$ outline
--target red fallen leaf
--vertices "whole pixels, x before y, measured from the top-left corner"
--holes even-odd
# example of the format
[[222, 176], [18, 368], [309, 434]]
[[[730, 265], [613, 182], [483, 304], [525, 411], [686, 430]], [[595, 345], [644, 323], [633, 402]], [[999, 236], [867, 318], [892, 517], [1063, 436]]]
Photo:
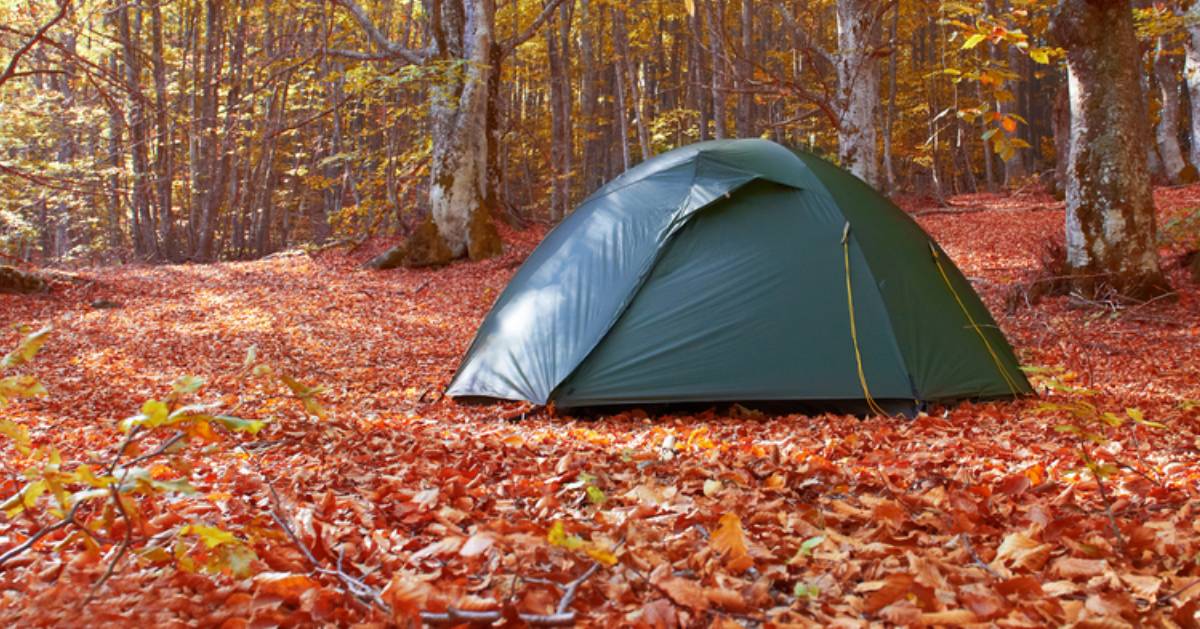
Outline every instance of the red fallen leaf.
[[998, 484], [996, 488], [997, 492], [1013, 497], [1019, 496], [1032, 486], [1032, 482], [1027, 474], [1014, 474], [1007, 477]]
[[1008, 607], [1005, 601], [996, 594], [985, 587], [980, 587], [967, 591], [960, 592], [959, 598], [965, 607], [981, 620], [986, 621], [998, 617], [1006, 612]]
[[704, 589], [696, 582], [688, 579], [677, 577], [669, 577], [658, 581], [655, 585], [666, 594], [677, 604], [686, 607], [702, 612], [708, 608], [709, 602]]
[[495, 537], [491, 533], [481, 532], [473, 535], [465, 542], [459, 552], [460, 556], [467, 558], [481, 555], [494, 545]]
[[549, 614], [553, 612], [557, 603], [557, 596], [547, 590], [539, 588], [531, 588], [525, 592], [518, 605], [518, 609], [523, 612], [542, 615]]
[[903, 521], [907, 513], [900, 504], [892, 500], [885, 500], [874, 506], [873, 515], [876, 519], [889, 521], [898, 523]]
[[343, 598], [340, 593], [319, 586], [309, 589], [300, 595], [300, 609], [310, 614], [314, 620], [329, 620], [341, 605]]
[[431, 588], [429, 584], [410, 574], [397, 572], [392, 578], [388, 585], [381, 593], [381, 597], [391, 606], [396, 620], [402, 625], [410, 619], [419, 618], [419, 612], [425, 608]]
[[1019, 576], [998, 582], [994, 585], [998, 592], [1006, 596], [1018, 596], [1022, 597], [1041, 596], [1044, 594], [1040, 581], [1034, 577], [1028, 576]]
[[903, 573], [890, 574], [880, 582], [869, 582], [858, 585], [858, 591], [870, 591], [863, 604], [864, 611], [873, 614], [903, 597], [910, 591], [915, 583], [914, 576]]

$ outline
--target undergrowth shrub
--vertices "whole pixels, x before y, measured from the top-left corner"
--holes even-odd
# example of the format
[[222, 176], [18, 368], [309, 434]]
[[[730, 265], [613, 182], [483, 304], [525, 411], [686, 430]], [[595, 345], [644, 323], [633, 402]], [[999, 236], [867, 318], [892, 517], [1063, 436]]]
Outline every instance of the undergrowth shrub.
[[[266, 421], [239, 418], [221, 404], [197, 401], [205, 383], [200, 377], [186, 376], [176, 379], [164, 397], [144, 401], [137, 412], [116, 425], [123, 436], [107, 460], [82, 462], [64, 456], [58, 444], [70, 437], [58, 435], [58, 442], [36, 447], [26, 424], [0, 418], [0, 432], [12, 450], [4, 456], [24, 468], [20, 488], [0, 501], [0, 509], [9, 520], [25, 519], [33, 525], [30, 533], [0, 554], [0, 569], [45, 539], [51, 554], [65, 561], [81, 553], [106, 558], [107, 568], [91, 589], [93, 596], [127, 556], [134, 556], [140, 564], [173, 565], [183, 571], [247, 577], [257, 556], [253, 546], [265, 533], [261, 527], [233, 526], [216, 518], [190, 520], [179, 513], [189, 513], [188, 502], [208, 499], [192, 485], [198, 469], [222, 456], [239, 457], [237, 450], [267, 425]], [[47, 396], [47, 390], [32, 375], [12, 373], [31, 362], [52, 333], [49, 327], [24, 336], [17, 348], [0, 361], [0, 408], [16, 399]], [[285, 387], [309, 415], [324, 416], [324, 410], [315, 397], [324, 389], [310, 386], [257, 361], [252, 347], [238, 375], [241, 379], [260, 378], [268, 385]], [[195, 509], [201, 513], [216, 513], [210, 509]]]

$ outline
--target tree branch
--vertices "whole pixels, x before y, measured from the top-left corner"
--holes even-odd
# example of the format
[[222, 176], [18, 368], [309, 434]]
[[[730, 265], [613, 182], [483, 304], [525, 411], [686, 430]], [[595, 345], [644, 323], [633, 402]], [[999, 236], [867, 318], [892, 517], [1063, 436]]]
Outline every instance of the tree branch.
[[563, 0], [551, 0], [537, 17], [524, 31], [500, 43], [500, 47], [505, 54], [512, 52], [517, 47], [524, 43], [534, 36], [544, 23], [551, 18], [555, 10], [562, 4]]
[[384, 58], [391, 59], [399, 58], [416, 65], [421, 65], [427, 61], [431, 53], [428, 49], [414, 50], [404, 47], [391, 40], [375, 25], [366, 12], [356, 0], [329, 0], [334, 4], [340, 6], [349, 11], [371, 41], [384, 52], [382, 56], [371, 55], [367, 53], [350, 53], [350, 51], [336, 51], [337, 55], [366, 60], [372, 60]]
[[17, 74], [17, 67], [22, 57], [45, 36], [48, 31], [65, 18], [70, 8], [71, 0], [62, 0], [58, 12], [50, 21], [46, 23], [28, 40], [13, 55], [4, 71], [0, 76], [0, 87]]
[[833, 54], [815, 41], [810, 33], [799, 22], [788, 6], [784, 3], [771, 3], [779, 12], [788, 28], [798, 34], [805, 49], [820, 58], [831, 66], [835, 66], [836, 62]]

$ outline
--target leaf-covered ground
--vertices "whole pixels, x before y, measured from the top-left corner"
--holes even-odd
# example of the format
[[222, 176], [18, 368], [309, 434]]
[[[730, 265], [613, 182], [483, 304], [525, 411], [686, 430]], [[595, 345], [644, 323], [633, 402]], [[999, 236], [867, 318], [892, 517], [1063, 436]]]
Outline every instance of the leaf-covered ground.
[[[593, 418], [551, 417], [518, 404], [462, 406], [440, 396], [486, 308], [540, 236], [538, 230], [509, 234], [503, 258], [434, 271], [366, 272], [356, 266], [372, 252], [334, 252], [210, 266], [134, 267], [89, 270], [83, 283], [61, 283], [49, 297], [0, 296], [0, 348], [18, 341], [11, 323], [54, 324], [56, 332], [32, 369], [51, 394], [0, 411], [30, 428], [36, 446], [59, 445], [66, 463], [107, 459], [121, 439], [116, 424], [185, 373], [208, 380], [199, 397], [222, 402], [244, 417], [271, 420], [260, 434], [216, 446], [187, 469], [199, 495], [154, 497], [141, 505], [134, 536], [164, 539], [185, 522], [215, 525], [247, 542], [255, 552], [250, 578], [189, 572], [151, 552], [127, 557], [91, 603], [83, 603], [113, 554], [84, 552], [78, 538], [46, 537], [32, 552], [0, 568], [0, 625], [145, 623], [236, 627], [402, 621], [417, 612], [457, 609], [548, 614], [563, 596], [558, 589], [600, 563], [569, 601], [581, 624], [661, 626], [861, 626], [869, 623], [1028, 626], [1195, 625], [1200, 573], [1200, 456], [1200, 322], [1200, 291], [1175, 269], [1179, 300], [1119, 311], [1076, 307], [1060, 296], [1005, 312], [1011, 285], [1029, 280], [1044, 239], [1061, 230], [1061, 207], [1048, 198], [979, 196], [954, 199], [953, 213], [924, 209], [918, 218], [975, 282], [1026, 364], [1065, 369], [1058, 382], [1099, 391], [1089, 402], [1123, 417], [1134, 406], [1163, 429], [1126, 422], [1093, 451], [1098, 462], [1119, 466], [1107, 481], [1117, 538], [1093, 477], [1081, 469], [1076, 436], [1055, 429], [1071, 418], [1036, 401], [966, 405], [910, 420], [760, 415], [737, 407], [651, 418], [637, 410]], [[307, 417], [285, 390], [237, 374], [251, 345], [261, 359], [309, 384], [324, 384], [325, 420]], [[289, 521], [316, 559], [379, 588], [398, 616], [389, 619], [346, 595], [337, 577], [313, 573], [307, 559], [271, 518], [273, 510]], [[0, 515], [0, 552], [13, 546], [49, 520]], [[2, 497], [18, 491], [23, 467], [14, 448], [0, 444]], [[1166, 215], [1197, 204], [1200, 188], [1159, 191]]]

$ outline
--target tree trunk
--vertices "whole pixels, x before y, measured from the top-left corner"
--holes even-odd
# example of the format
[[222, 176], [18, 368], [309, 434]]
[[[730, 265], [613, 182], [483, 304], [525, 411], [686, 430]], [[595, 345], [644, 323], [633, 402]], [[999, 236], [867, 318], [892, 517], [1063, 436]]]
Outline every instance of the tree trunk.
[[169, 97], [167, 90], [166, 67], [164, 55], [162, 13], [159, 3], [155, 3], [151, 10], [152, 50], [152, 61], [155, 91], [155, 135], [156, 139], [155, 174], [155, 186], [159, 208], [158, 225], [162, 256], [169, 260], [176, 260], [178, 255], [174, 229], [172, 187], [174, 176], [173, 148], [171, 142], [172, 128], [168, 113]]
[[1091, 296], [1113, 296], [1142, 301], [1171, 291], [1160, 269], [1155, 240], [1155, 210], [1143, 147], [1150, 137], [1139, 86], [1137, 56], [1128, 53], [1138, 48], [1129, 1], [1061, 0], [1054, 19], [1053, 33], [1068, 53], [1069, 92], [1072, 116], [1066, 211], [1066, 242], [1068, 266], [1076, 277], [1072, 280], [1075, 288]]
[[1189, 25], [1186, 32], [1185, 45], [1186, 55], [1184, 75], [1190, 98], [1191, 139], [1190, 148], [1190, 163], [1200, 169], [1200, 2], [1192, 4], [1186, 15]]
[[1170, 45], [1167, 35], [1162, 35], [1157, 39], [1153, 67], [1159, 90], [1161, 103], [1160, 116], [1156, 129], [1156, 139], [1165, 175], [1170, 183], [1176, 184], [1195, 181], [1195, 169], [1189, 169], [1179, 142], [1178, 136], [1181, 114], [1179, 84], [1175, 61], [1168, 52]]
[[701, 0], [705, 13], [709, 39], [708, 47], [711, 60], [711, 84], [712, 114], [714, 125], [713, 135], [714, 139], [724, 139], [726, 135], [727, 114], [726, 109], [726, 75], [724, 43], [722, 35], [722, 24], [723, 8], [721, 0]]
[[871, 0], [837, 0], [838, 53], [836, 59], [838, 100], [840, 105], [841, 117], [838, 132], [839, 156], [842, 166], [869, 184], [876, 185], [878, 157], [875, 110], [879, 101], [880, 73], [875, 54], [880, 30], [876, 19], [877, 3]]
[[124, 52], [125, 86], [129, 96], [127, 105], [132, 173], [131, 209], [135, 234], [131, 234], [136, 255], [145, 259], [158, 259], [157, 233], [150, 213], [148, 183], [149, 162], [148, 158], [146, 124], [144, 110], [144, 99], [140, 87], [141, 64], [140, 59], [141, 52], [137, 49], [129, 15], [133, 8], [128, 4], [122, 4], [117, 13], [119, 37]]
[[754, 41], [753, 37], [754, 23], [753, 0], [741, 0], [741, 49], [738, 59], [737, 85], [739, 89], [738, 100], [738, 109], [736, 113], [736, 133], [738, 137], [749, 137], [753, 136], [754, 102], [750, 83], [752, 68], [750, 57], [753, 53]]
[[[492, 43], [491, 20], [484, 0], [464, 0], [461, 4], [443, 1], [441, 21], [446, 40], [439, 51], [444, 57], [453, 56], [466, 61], [465, 69], [454, 72], [444, 83], [430, 87], [430, 115], [433, 144], [430, 168], [430, 203], [433, 222], [448, 254], [452, 258], [468, 256], [474, 261], [500, 254], [501, 242], [484, 203], [487, 156], [486, 132], [488, 61]], [[432, 263], [443, 262], [440, 255], [428, 261]]]

